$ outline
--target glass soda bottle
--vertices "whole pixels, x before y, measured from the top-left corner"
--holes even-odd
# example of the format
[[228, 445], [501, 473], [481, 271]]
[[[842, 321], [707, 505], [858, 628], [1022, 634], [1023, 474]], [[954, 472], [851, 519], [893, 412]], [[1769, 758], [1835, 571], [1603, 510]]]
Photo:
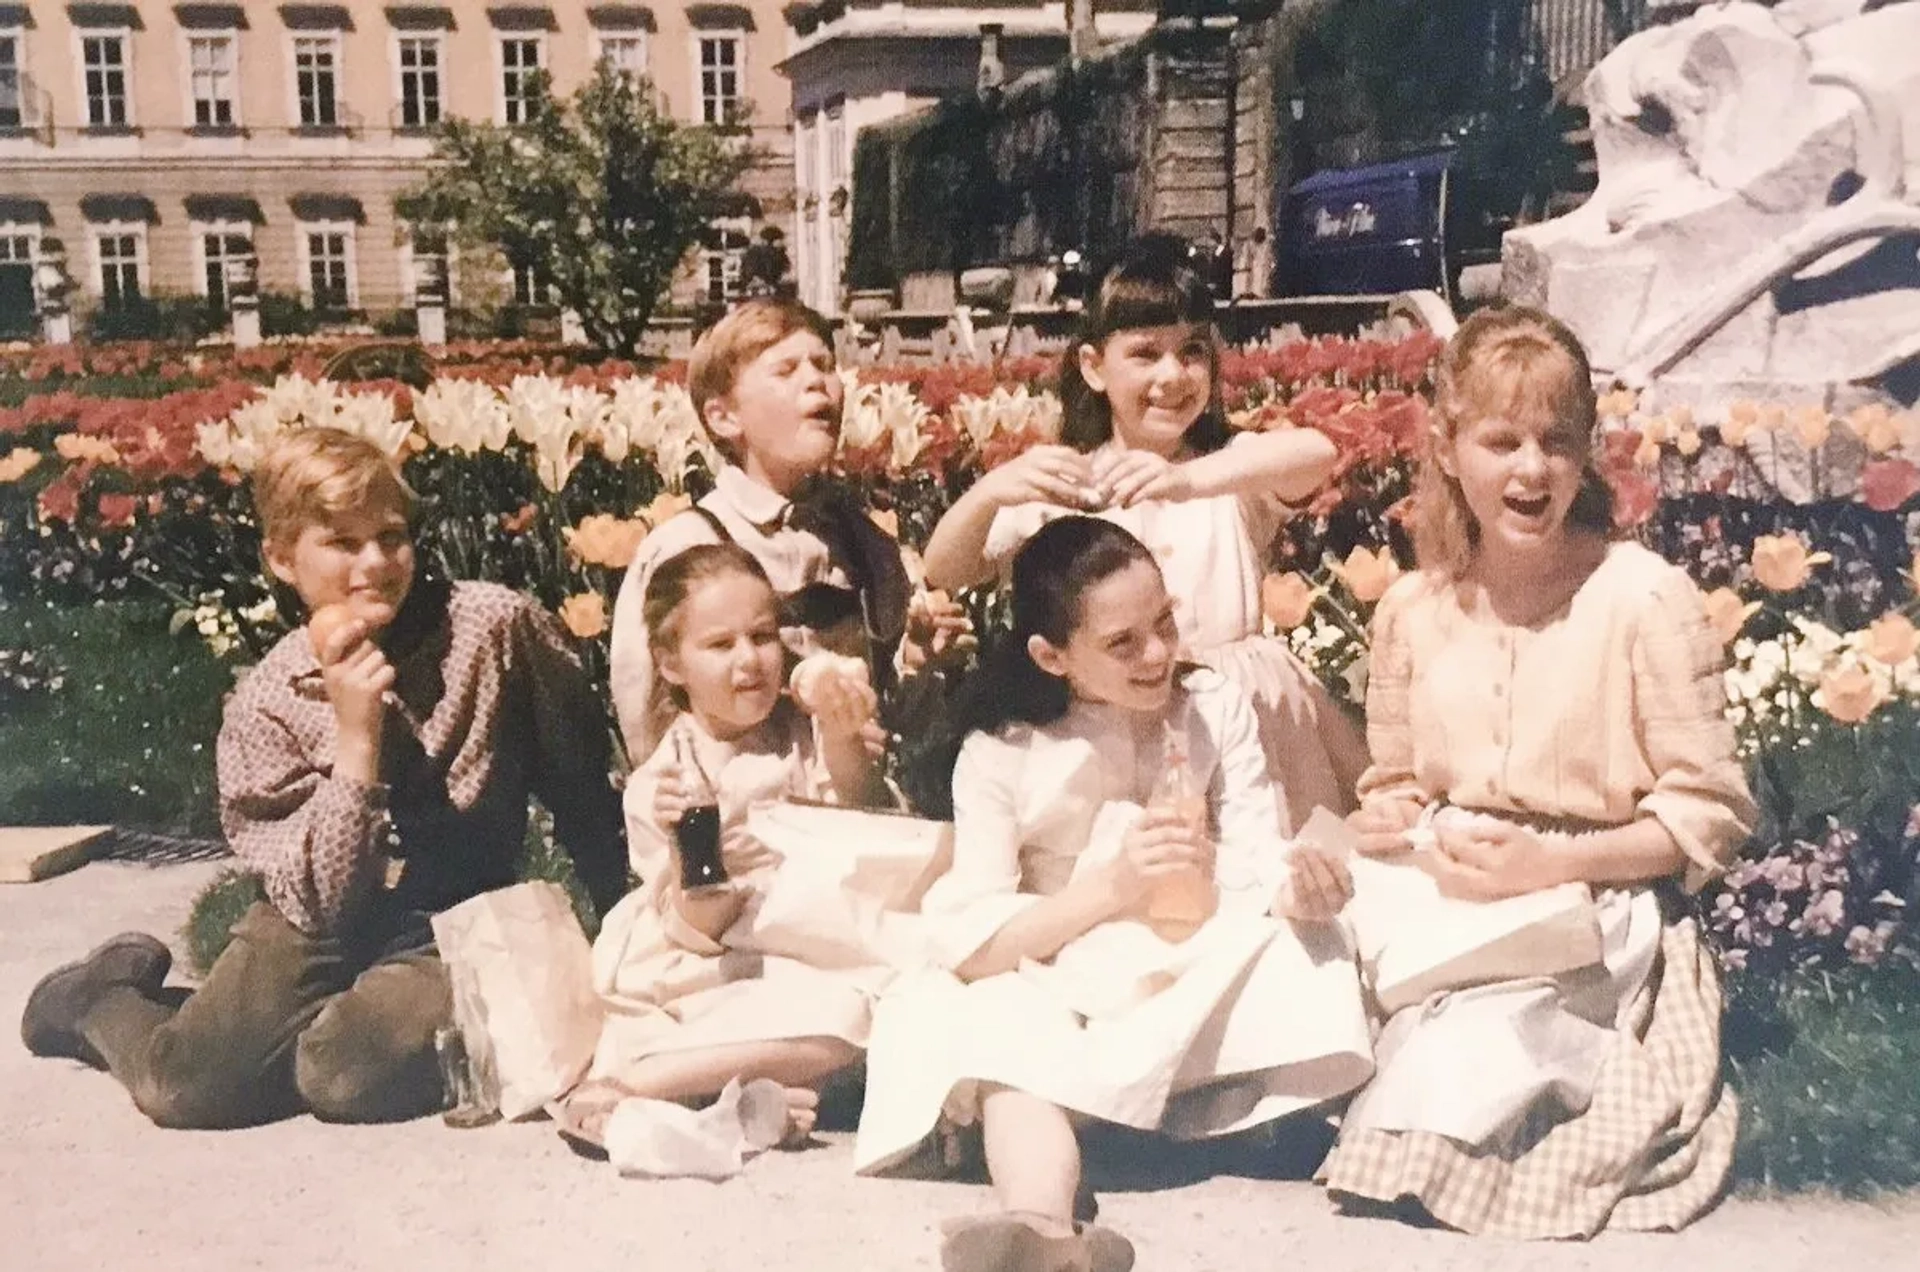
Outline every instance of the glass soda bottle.
[[[1217, 885], [1209, 872], [1197, 868], [1179, 872], [1160, 881], [1148, 898], [1146, 918], [1150, 926], [1163, 937], [1177, 940], [1189, 935], [1214, 914], [1218, 903]], [[1165, 734], [1162, 766], [1148, 804], [1155, 810], [1172, 810], [1203, 835], [1208, 829], [1206, 796], [1193, 774], [1185, 734], [1170, 723]]]

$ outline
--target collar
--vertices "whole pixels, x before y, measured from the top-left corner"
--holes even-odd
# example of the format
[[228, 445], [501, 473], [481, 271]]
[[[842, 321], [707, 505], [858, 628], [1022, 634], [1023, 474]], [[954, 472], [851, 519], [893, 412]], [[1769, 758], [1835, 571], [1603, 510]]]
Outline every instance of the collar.
[[762, 529], [774, 528], [782, 523], [791, 505], [787, 498], [751, 477], [740, 466], [728, 464], [722, 467], [715, 481], [715, 493], [742, 517]]

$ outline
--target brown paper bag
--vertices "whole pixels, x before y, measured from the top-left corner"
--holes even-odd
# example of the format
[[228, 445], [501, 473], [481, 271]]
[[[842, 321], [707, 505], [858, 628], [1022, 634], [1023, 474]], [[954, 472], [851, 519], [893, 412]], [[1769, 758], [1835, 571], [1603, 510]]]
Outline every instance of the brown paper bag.
[[455, 990], [455, 1020], [463, 1035], [475, 1073], [497, 1075], [497, 1106], [504, 1119], [524, 1118], [573, 1087], [589, 1068], [601, 1028], [604, 1007], [593, 988], [590, 947], [563, 888], [550, 882], [529, 882], [482, 894], [433, 917], [432, 927]]

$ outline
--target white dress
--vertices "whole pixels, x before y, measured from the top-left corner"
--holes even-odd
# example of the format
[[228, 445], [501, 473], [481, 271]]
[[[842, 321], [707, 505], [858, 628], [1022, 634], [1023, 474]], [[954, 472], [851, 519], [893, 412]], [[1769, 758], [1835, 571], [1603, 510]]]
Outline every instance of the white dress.
[[[1116, 919], [1100, 924], [1047, 960], [968, 984], [938, 968], [898, 979], [876, 1009], [855, 1167], [880, 1171], [913, 1151], [944, 1115], [962, 1125], [976, 1119], [980, 1083], [1010, 1085], [1089, 1117], [1190, 1139], [1242, 1129], [1346, 1093], [1363, 1083], [1372, 1070], [1368, 1023], [1351, 950], [1336, 925], [1287, 923], [1267, 916], [1290, 851], [1280, 829], [1252, 710], [1243, 692], [1216, 673], [1197, 669], [1177, 692], [1168, 717], [1187, 738], [1193, 775], [1205, 787], [1218, 848], [1219, 912], [1183, 942], [1165, 941], [1140, 920]], [[1109, 858], [1141, 811], [1162, 761], [1164, 733], [1157, 720], [1144, 729], [1117, 709], [1078, 705], [1050, 726], [1017, 725], [967, 739], [954, 775], [956, 821], [953, 868], [930, 888], [921, 906], [943, 969], [959, 967], [1016, 914], [1066, 885], [1079, 868]]]
[[[589, 1077], [619, 1080], [624, 1069], [659, 1053], [758, 1041], [825, 1036], [864, 1046], [870, 1023], [875, 980], [857, 972], [820, 970], [801, 961], [741, 948], [734, 935], [751, 929], [751, 909], [715, 942], [680, 919], [667, 886], [673, 867], [668, 838], [652, 816], [657, 777], [674, 764], [674, 735], [684, 736], [717, 789], [723, 827], [739, 826], [754, 803], [794, 798], [821, 800], [832, 792], [809, 719], [784, 702], [757, 736], [737, 744], [715, 740], [687, 714], [678, 719], [651, 758], [631, 776], [624, 795], [632, 865], [644, 882], [609, 912], [593, 948], [594, 985], [607, 1004], [606, 1022]], [[762, 892], [774, 867], [765, 867], [734, 882]]]
[[[1261, 592], [1270, 547], [1293, 510], [1272, 495], [1218, 495], [1177, 502], [1153, 501], [1094, 514], [1124, 528], [1149, 548], [1163, 572], [1186, 653], [1236, 681], [1253, 702], [1285, 832], [1295, 832], [1316, 805], [1344, 813], [1354, 807], [1353, 786], [1368, 762], [1362, 731], [1282, 640], [1264, 635]], [[1058, 505], [1029, 503], [1000, 510], [992, 523], [983, 553], [1004, 579], [1017, 549], [1048, 521], [1075, 511]]]

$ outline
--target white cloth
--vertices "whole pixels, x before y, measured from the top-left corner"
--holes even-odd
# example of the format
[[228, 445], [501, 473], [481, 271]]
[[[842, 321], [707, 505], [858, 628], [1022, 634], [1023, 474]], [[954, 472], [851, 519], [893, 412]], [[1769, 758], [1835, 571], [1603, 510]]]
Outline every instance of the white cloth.
[[[855, 1168], [878, 1171], [909, 1153], [945, 1115], [964, 1123], [976, 1115], [979, 1083], [1003, 1083], [1098, 1119], [1190, 1138], [1238, 1130], [1345, 1093], [1371, 1073], [1369, 1029], [1351, 949], [1335, 925], [1294, 925], [1267, 916], [1291, 849], [1281, 833], [1253, 713], [1243, 693], [1216, 673], [1200, 669], [1177, 690], [1167, 718], [1183, 733], [1218, 846], [1219, 912], [1183, 942], [1168, 942], [1139, 920], [1109, 919], [1065, 947], [1054, 959], [967, 984], [938, 968], [895, 981], [876, 1010]], [[955, 773], [955, 864], [926, 894], [922, 909], [944, 968], [958, 968], [1022, 909], [1065, 887], [1077, 870], [1113, 851], [1148, 797], [1161, 762], [1165, 726], [1108, 708], [1077, 706], [1048, 726], [1017, 725], [968, 738]]]

